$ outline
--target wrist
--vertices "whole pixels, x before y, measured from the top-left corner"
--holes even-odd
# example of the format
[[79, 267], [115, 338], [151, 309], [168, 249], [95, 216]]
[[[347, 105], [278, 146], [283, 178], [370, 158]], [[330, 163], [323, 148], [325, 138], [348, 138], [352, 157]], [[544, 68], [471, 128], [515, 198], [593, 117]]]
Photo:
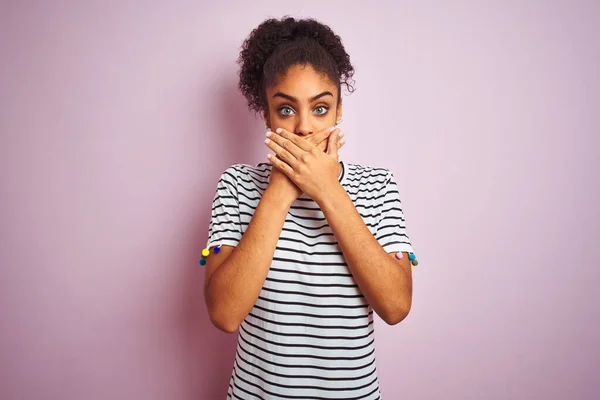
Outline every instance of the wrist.
[[278, 189], [276, 186], [269, 185], [266, 189], [260, 200], [269, 203], [270, 207], [276, 210], [279, 209], [287, 213], [296, 199], [297, 198], [294, 193], [293, 199], [290, 194]]
[[336, 180], [336, 184], [329, 189], [331, 190], [325, 191], [317, 198], [313, 199], [319, 206], [323, 212], [330, 209], [335, 209], [339, 204], [345, 200], [349, 199], [348, 195], [346, 191], [340, 183]]

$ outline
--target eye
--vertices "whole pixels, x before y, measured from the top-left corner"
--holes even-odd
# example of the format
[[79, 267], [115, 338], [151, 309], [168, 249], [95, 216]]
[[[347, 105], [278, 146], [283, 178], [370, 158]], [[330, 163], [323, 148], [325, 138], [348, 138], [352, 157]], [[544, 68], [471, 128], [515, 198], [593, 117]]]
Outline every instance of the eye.
[[315, 108], [313, 112], [318, 115], [323, 115], [327, 113], [328, 109], [328, 107], [324, 106], [319, 106]]
[[283, 116], [289, 116], [294, 114], [295, 112], [293, 109], [287, 106], [286, 106], [279, 108], [279, 113]]

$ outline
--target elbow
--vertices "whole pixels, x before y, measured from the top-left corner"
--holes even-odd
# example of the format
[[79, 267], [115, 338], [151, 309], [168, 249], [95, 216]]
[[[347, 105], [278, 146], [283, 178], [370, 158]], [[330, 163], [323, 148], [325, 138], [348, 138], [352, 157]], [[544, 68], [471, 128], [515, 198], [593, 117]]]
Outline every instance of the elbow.
[[234, 333], [238, 330], [239, 326], [239, 324], [229, 323], [230, 324], [224, 323], [220, 323], [213, 321], [213, 325], [223, 332], [230, 334]]
[[398, 324], [406, 318], [410, 312], [411, 307], [410, 303], [401, 305], [391, 308], [379, 316], [389, 325], [392, 326]]
[[212, 323], [215, 327], [223, 332], [230, 334], [234, 333], [238, 330], [240, 323], [239, 321], [235, 321], [231, 318], [228, 318], [218, 313], [214, 313], [209, 312], [210, 319]]
[[236, 317], [228, 308], [218, 304], [211, 304], [212, 302], [207, 299], [206, 304], [208, 313], [210, 320], [215, 327], [220, 330], [226, 333], [235, 333], [238, 329], [240, 325], [242, 320]]
[[218, 329], [223, 332], [231, 334], [236, 332], [241, 324], [241, 320], [236, 318], [235, 317], [227, 306], [210, 295], [209, 287], [205, 287], [205, 302], [207, 313], [212, 324]]

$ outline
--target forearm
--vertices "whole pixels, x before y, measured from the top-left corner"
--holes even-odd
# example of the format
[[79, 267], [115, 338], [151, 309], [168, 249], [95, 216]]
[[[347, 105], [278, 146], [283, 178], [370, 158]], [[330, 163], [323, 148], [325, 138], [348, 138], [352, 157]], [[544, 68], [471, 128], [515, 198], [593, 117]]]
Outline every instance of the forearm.
[[237, 246], [213, 274], [207, 287], [206, 300], [210, 316], [214, 323], [222, 329], [230, 332], [235, 331], [254, 305], [259, 295], [271, 265], [276, 246], [288, 212], [290, 205], [280, 199], [276, 193], [267, 189], [261, 198], [249, 225]]
[[378, 315], [389, 324], [395, 324], [404, 318], [410, 310], [412, 294], [412, 278], [381, 246], [365, 224], [350, 198], [341, 185], [328, 198], [318, 202], [340, 246], [353, 277], [366, 299]]

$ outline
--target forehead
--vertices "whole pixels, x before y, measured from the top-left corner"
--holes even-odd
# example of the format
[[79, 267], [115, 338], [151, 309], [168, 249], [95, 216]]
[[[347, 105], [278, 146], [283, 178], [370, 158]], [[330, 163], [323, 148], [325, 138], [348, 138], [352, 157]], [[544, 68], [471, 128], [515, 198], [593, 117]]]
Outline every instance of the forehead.
[[267, 88], [267, 93], [269, 100], [276, 92], [281, 92], [292, 96], [302, 100], [312, 97], [325, 91], [329, 91], [335, 95], [337, 94], [337, 87], [326, 74], [318, 72], [310, 65], [294, 65], [288, 69], [285, 75], [278, 79], [274, 84]]

